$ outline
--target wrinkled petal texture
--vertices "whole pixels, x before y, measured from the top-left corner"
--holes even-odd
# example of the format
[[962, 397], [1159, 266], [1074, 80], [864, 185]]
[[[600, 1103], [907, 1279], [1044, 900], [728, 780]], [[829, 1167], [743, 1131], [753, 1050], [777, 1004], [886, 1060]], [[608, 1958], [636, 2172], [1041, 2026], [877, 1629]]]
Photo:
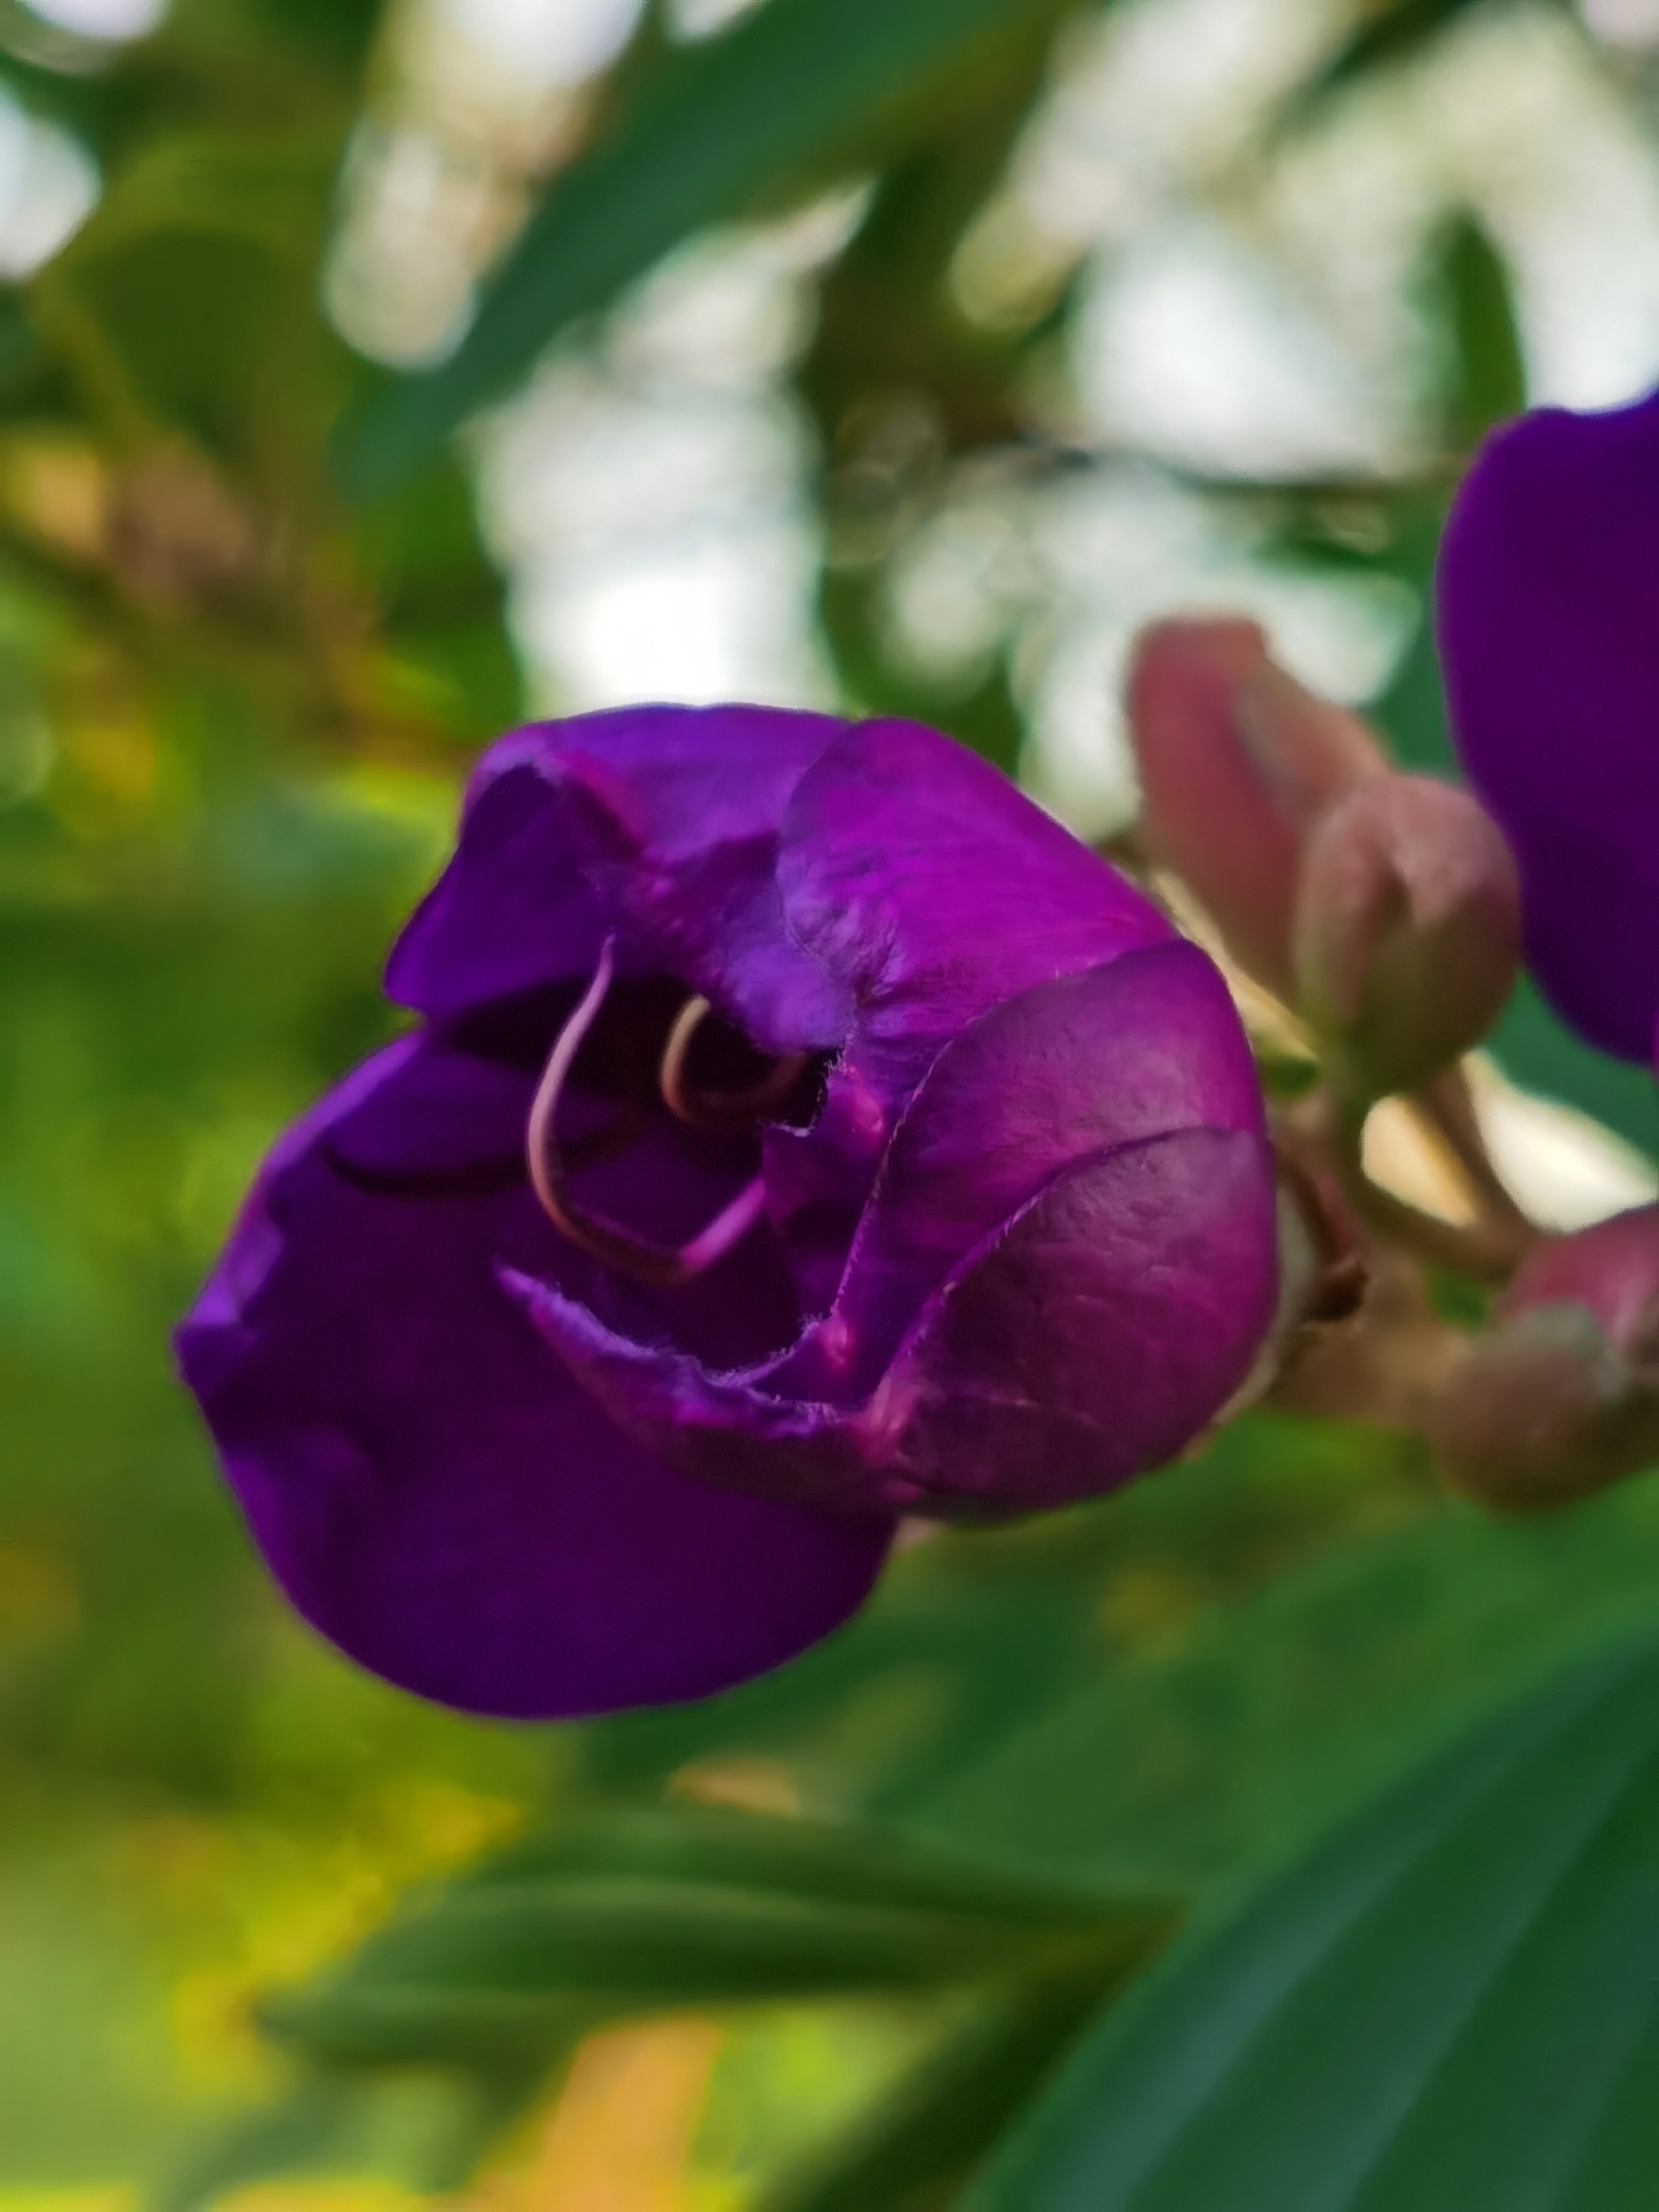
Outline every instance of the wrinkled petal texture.
[[581, 1304], [521, 1273], [507, 1278], [539, 1329], [620, 1425], [713, 1482], [900, 1513], [987, 1519], [1057, 1506], [1109, 1490], [1179, 1452], [1243, 1382], [1272, 1310], [1275, 1278], [1271, 1187], [1254, 1133], [1192, 1129], [1098, 1156], [1060, 1178], [968, 1260], [927, 1304], [872, 1399], [856, 1409], [775, 1397], [754, 1376], [717, 1375], [681, 1352], [647, 1346], [609, 1329]]
[[820, 962], [855, 1008], [818, 1125], [811, 1132], [769, 1131], [764, 1152], [769, 1205], [809, 1310], [824, 1310], [896, 1120], [944, 1044], [985, 1012], [1036, 983], [1104, 963], [1127, 951], [1170, 940], [1174, 932], [1149, 901], [982, 761], [923, 725], [880, 720], [845, 729], [800, 780], [784, 818], [777, 868], [786, 922], [795, 939]]
[[907, 1097], [940, 1046], [980, 1013], [1031, 984], [1110, 960], [1123, 951], [1170, 939], [1171, 928], [1146, 899], [985, 763], [929, 728], [901, 721], [872, 721], [845, 730], [800, 781], [785, 815], [778, 866], [785, 918], [793, 933], [850, 994], [858, 1009], [851, 1054], [890, 1101]]
[[872, 1390], [917, 1311], [955, 1267], [1052, 1180], [1080, 1160], [1148, 1137], [1200, 1125], [1261, 1133], [1262, 1106], [1253, 1061], [1218, 970], [1194, 945], [1174, 942], [1130, 953], [1109, 964], [1034, 986], [982, 1015], [941, 1049], [897, 1127], [848, 1261], [841, 1295], [829, 1322], [810, 1339], [790, 1380], [799, 1390], [801, 1369], [842, 1403]]
[[[272, 1156], [215, 1277], [180, 1334], [179, 1352], [259, 1545], [297, 1610], [357, 1662], [416, 1692], [471, 1711], [542, 1719], [701, 1696], [778, 1664], [837, 1626], [866, 1595], [889, 1542], [888, 1525], [705, 1487], [628, 1438], [563, 1369], [497, 1281], [502, 1260], [597, 1295], [526, 1192], [489, 1189], [493, 1149], [521, 1140], [523, 1097], [508, 1074], [413, 1039], [371, 1060], [295, 1129]], [[431, 1186], [418, 1200], [374, 1186], [422, 1172]]]
[[1529, 957], [1542, 988], [1565, 1018], [1593, 1045], [1632, 1060], [1650, 1058], [1659, 1000], [1659, 393], [1626, 409], [1593, 416], [1542, 410], [1498, 433], [1481, 452], [1459, 492], [1443, 543], [1437, 582], [1439, 639], [1456, 742], [1472, 783], [1510, 840], [1520, 866]]
[[848, 725], [826, 717], [749, 707], [617, 708], [515, 732], [489, 750], [471, 782], [456, 857], [405, 929], [387, 967], [390, 995], [435, 1018], [591, 973], [606, 935], [614, 937], [622, 973], [672, 973], [772, 1052], [835, 1050], [824, 1109], [809, 1132], [775, 1126], [763, 1139], [769, 1212], [808, 1310], [826, 1309], [896, 1118], [944, 1042], [988, 1008], [1033, 984], [1173, 937], [1152, 905], [988, 765], [934, 731], [898, 720]]
[[901, 1460], [930, 1486], [945, 1476], [952, 1492], [990, 1511], [1056, 1506], [1114, 1486], [1179, 1452], [1245, 1378], [1271, 1312], [1276, 1273], [1271, 1188], [1252, 1133], [1190, 1129], [1109, 1152], [1060, 1177], [955, 1276], [922, 1316], [877, 1400], [875, 1419], [884, 1425], [905, 1409]]
[[1179, 1450], [1243, 1382], [1272, 1312], [1276, 1273], [1273, 1186], [1255, 1071], [1220, 978], [1194, 947], [1168, 944], [1038, 986], [988, 1012], [944, 1048], [897, 1127], [830, 1313], [785, 1358], [743, 1372], [717, 1373], [679, 1347], [638, 1341], [557, 1287], [514, 1273], [509, 1282], [548, 1340], [629, 1432], [707, 1480], [827, 1503], [965, 1514], [1028, 1510], [1106, 1489]]
[[492, 746], [472, 778], [455, 859], [405, 929], [388, 963], [387, 990], [395, 1000], [434, 1018], [540, 985], [591, 975], [605, 934], [620, 932], [621, 969], [673, 973], [771, 1052], [823, 1048], [841, 1041], [848, 1012], [817, 964], [797, 950], [781, 924], [775, 871], [779, 826], [792, 790], [844, 725], [829, 717], [759, 708], [647, 706], [595, 714], [521, 731]]

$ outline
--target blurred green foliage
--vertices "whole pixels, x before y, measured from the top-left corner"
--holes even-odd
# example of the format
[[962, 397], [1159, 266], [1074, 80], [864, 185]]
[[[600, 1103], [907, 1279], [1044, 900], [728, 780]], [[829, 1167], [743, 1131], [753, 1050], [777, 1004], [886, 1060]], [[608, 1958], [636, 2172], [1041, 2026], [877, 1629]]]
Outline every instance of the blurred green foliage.
[[[501, 602], [449, 429], [697, 228], [864, 179], [862, 210], [817, 282], [817, 321], [792, 383], [816, 434], [822, 631], [848, 705], [928, 716], [1012, 768], [1024, 730], [1006, 653], [958, 680], [921, 675], [894, 651], [883, 610], [895, 552], [955, 474], [991, 458], [1039, 472], [1090, 464], [1044, 440], [1028, 402], [1068, 324], [1072, 271], [1006, 329], [973, 322], [950, 275], [1082, 9], [1010, 0], [769, 0], [717, 39], [678, 45], [651, 9], [446, 361], [398, 379], [356, 358], [320, 305], [343, 160], [384, 66], [380, 9], [362, 0], [180, 0], [151, 36], [109, 51], [0, 7], [0, 82], [88, 149], [103, 179], [96, 211], [59, 254], [0, 298], [0, 2191], [169, 2180], [180, 2208], [303, 2163], [454, 2187], [538, 2104], [596, 2022], [739, 2006], [708, 2117], [738, 2197], [777, 2212], [944, 2204], [1070, 2046], [1090, 2036], [1030, 2155], [1068, 2173], [1077, 2104], [1110, 2114], [1213, 2008], [1238, 1952], [1177, 1946], [1139, 2075], [1089, 2025], [1197, 1900], [1224, 1897], [1518, 1680], [1649, 1615], [1659, 1585], [1659, 1490], [1639, 1483], [1549, 1525], [1498, 1528], [1438, 1495], [1409, 1438], [1257, 1415], [1166, 1478], [1104, 1505], [996, 1534], [938, 1534], [899, 1559], [864, 1618], [791, 1669], [703, 1706], [539, 1734], [463, 1723], [351, 1674], [283, 1615], [252, 1559], [170, 1370], [166, 1340], [272, 1133], [389, 1029], [376, 978], [386, 942], [443, 849], [465, 763], [520, 707]], [[1449, 765], [1425, 598], [1442, 514], [1462, 458], [1523, 395], [1509, 280], [1493, 240], [1467, 215], [1440, 234], [1424, 284], [1440, 362], [1435, 464], [1404, 483], [1237, 483], [1278, 560], [1394, 579], [1423, 617], [1376, 713], [1407, 762]], [[1583, 1052], [1525, 991], [1498, 1041], [1514, 1072], [1652, 1145], [1646, 1083]], [[1483, 0], [1358, 9], [1280, 128], [1410, 55]], [[1291, 1881], [1242, 1908], [1249, 1940], [1296, 1947], [1305, 1887]], [[1252, 2205], [1206, 2177], [1242, 2171], [1222, 2112], [1201, 2194], [1133, 2202]], [[1415, 1783], [1344, 1850], [1388, 1852]], [[445, 1887], [442, 1875], [526, 1824], [533, 1835]], [[1370, 1999], [1337, 1984], [1322, 2000], [1351, 2024]], [[836, 1997], [845, 2032], [800, 2020]]]
[[1655, 1712], [1656, 1646], [1650, 1626], [1636, 1642], [1536, 1686], [1279, 1873], [1088, 2039], [1035, 2120], [1020, 2126], [969, 2203], [979, 2212], [1057, 2207], [1187, 2212], [1278, 2203], [1396, 2212], [1528, 2202], [1632, 2211], [1649, 2197], [1659, 2126], [1651, 1972], [1659, 1930], [1659, 1720]]

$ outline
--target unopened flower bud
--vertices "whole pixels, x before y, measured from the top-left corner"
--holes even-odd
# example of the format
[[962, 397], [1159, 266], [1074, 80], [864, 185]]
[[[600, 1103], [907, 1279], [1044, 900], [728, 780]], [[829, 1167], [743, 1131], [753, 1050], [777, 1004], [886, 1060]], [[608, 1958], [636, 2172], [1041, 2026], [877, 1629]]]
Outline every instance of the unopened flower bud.
[[1389, 775], [1368, 780], [1342, 795], [1319, 820], [1307, 842], [1297, 893], [1294, 945], [1298, 1004], [1322, 1044], [1336, 1080], [1351, 1096], [1368, 1100], [1421, 1085], [1478, 1042], [1499, 1014], [1517, 973], [1521, 903], [1516, 867], [1501, 833], [1468, 793], [1425, 777]]
[[1127, 702], [1143, 793], [1142, 831], [1152, 857], [1182, 877], [1217, 923], [1237, 959], [1258, 980], [1288, 998], [1292, 982], [1291, 943], [1299, 852], [1310, 825], [1337, 795], [1358, 780], [1383, 772], [1385, 759], [1357, 717], [1312, 694], [1270, 659], [1263, 633], [1253, 622], [1235, 618], [1164, 622], [1143, 631], [1132, 664]]
[[1623, 1212], [1572, 1233], [1541, 1238], [1518, 1268], [1505, 1293], [1501, 1311], [1507, 1316], [1569, 1302], [1588, 1307], [1613, 1343], [1640, 1365], [1659, 1361], [1659, 1206], [1649, 1205]]
[[1443, 1471], [1454, 1487], [1487, 1504], [1518, 1512], [1565, 1504], [1659, 1462], [1659, 1207], [1649, 1206], [1619, 1216], [1571, 1236], [1547, 1239], [1523, 1262], [1504, 1299], [1495, 1330], [1476, 1345], [1445, 1394], [1433, 1425]]

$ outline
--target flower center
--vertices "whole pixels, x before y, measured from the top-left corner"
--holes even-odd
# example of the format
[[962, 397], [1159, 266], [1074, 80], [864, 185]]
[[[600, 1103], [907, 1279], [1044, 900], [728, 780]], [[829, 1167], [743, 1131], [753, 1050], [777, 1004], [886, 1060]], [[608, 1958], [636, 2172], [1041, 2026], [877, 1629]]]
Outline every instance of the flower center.
[[809, 1056], [799, 1053], [781, 1056], [768, 1066], [756, 1082], [737, 1091], [707, 1089], [693, 1091], [687, 1078], [692, 1045], [713, 1012], [707, 999], [693, 995], [681, 1009], [670, 1030], [659, 1066], [659, 1089], [671, 1113], [688, 1126], [705, 1131], [725, 1132], [750, 1128], [782, 1105], [808, 1064]]
[[[696, 1237], [672, 1248], [649, 1243], [592, 1212], [577, 1200], [569, 1187], [570, 1160], [560, 1146], [556, 1127], [559, 1104], [580, 1052], [603, 1007], [615, 975], [614, 946], [608, 939], [586, 989], [556, 1036], [539, 1078], [526, 1124], [526, 1159], [531, 1185], [547, 1215], [567, 1238], [601, 1261], [649, 1285], [671, 1286], [691, 1280], [726, 1255], [753, 1226], [764, 1208], [764, 1179], [756, 1175]], [[694, 995], [683, 1006], [672, 1024], [658, 1067], [658, 1090], [671, 1115], [695, 1130], [727, 1133], [750, 1129], [782, 1106], [808, 1066], [807, 1055], [789, 1054], [768, 1062], [754, 1082], [733, 1090], [695, 1086], [690, 1078], [693, 1048], [713, 1012], [707, 1000]]]

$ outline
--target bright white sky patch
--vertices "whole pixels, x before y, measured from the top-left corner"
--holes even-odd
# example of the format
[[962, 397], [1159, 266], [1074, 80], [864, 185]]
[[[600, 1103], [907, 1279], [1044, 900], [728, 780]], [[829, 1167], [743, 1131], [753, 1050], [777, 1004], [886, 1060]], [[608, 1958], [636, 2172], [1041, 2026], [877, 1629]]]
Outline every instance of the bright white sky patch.
[[1659, 46], [1659, 0], [1582, 0], [1583, 15], [1590, 31], [1611, 45], [1636, 48]]
[[99, 179], [94, 164], [76, 139], [49, 123], [30, 117], [9, 96], [0, 92], [0, 276], [11, 281], [24, 277], [51, 258], [88, 217], [98, 200]]
[[643, 0], [438, 0], [441, 17], [483, 51], [505, 74], [548, 87], [580, 82], [605, 68], [626, 43], [642, 11]]
[[166, 0], [24, 0], [30, 11], [44, 20], [78, 35], [112, 42], [125, 42], [143, 37], [157, 27], [166, 11]]

